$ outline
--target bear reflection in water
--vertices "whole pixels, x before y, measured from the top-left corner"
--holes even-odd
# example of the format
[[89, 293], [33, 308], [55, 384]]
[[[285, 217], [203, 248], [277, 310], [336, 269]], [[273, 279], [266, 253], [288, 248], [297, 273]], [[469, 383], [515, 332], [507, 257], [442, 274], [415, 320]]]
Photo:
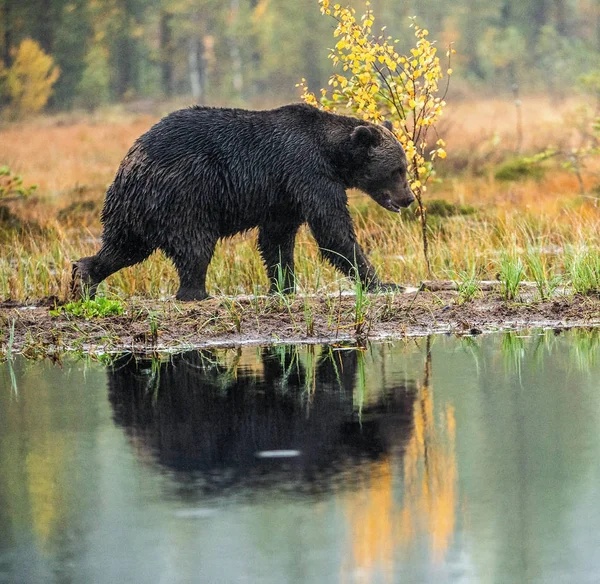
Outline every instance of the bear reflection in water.
[[[310, 371], [303, 365], [296, 347], [263, 348], [260, 357], [260, 372], [240, 365], [234, 370], [219, 363], [217, 353], [209, 351], [192, 351], [172, 356], [167, 363], [124, 356], [108, 371], [109, 398], [113, 408], [115, 422], [124, 428], [140, 453], [148, 453], [163, 466], [173, 470], [202, 477], [207, 486], [221, 487], [241, 483], [295, 479], [314, 484], [346, 470], [356, 471], [365, 460], [374, 460], [393, 450], [401, 449], [411, 433], [415, 385], [368, 389], [367, 393], [377, 395], [376, 399], [357, 398], [358, 391], [356, 387], [358, 360], [364, 358], [355, 350], [323, 350]], [[374, 387], [384, 381], [367, 377], [367, 383]]]

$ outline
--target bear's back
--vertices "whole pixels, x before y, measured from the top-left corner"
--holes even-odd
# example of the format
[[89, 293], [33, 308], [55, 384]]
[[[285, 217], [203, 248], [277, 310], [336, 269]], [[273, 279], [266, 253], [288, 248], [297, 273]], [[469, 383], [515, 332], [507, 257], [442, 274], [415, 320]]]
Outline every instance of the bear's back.
[[312, 133], [317, 140], [319, 133], [315, 127], [310, 131], [312, 117], [306, 109], [308, 106], [299, 104], [271, 110], [257, 111], [232, 108], [223, 108], [196, 106], [175, 111], [163, 118], [138, 140], [152, 159], [164, 159], [165, 149], [183, 154], [210, 148], [226, 153], [237, 154], [241, 151], [270, 146], [282, 148], [289, 144], [310, 139]]
[[303, 104], [294, 104], [271, 110], [257, 111], [232, 108], [223, 108], [196, 106], [176, 111], [166, 116], [138, 139], [136, 145], [144, 154], [150, 168], [163, 169], [170, 175], [176, 168], [178, 175], [184, 169], [202, 182], [209, 168], [229, 183], [232, 187], [248, 189], [274, 187], [281, 188], [299, 178], [299, 174], [307, 167], [317, 171], [322, 170], [325, 164], [321, 150], [324, 141], [322, 124], [315, 123], [315, 115], [319, 117], [324, 113]]

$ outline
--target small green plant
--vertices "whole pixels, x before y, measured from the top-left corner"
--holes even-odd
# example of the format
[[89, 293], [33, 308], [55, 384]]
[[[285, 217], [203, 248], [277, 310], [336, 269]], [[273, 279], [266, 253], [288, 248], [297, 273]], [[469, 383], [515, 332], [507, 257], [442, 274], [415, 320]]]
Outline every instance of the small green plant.
[[499, 273], [501, 284], [501, 289], [502, 297], [507, 301], [515, 300], [517, 298], [520, 284], [523, 279], [525, 270], [521, 258], [515, 256], [507, 253], [503, 253], [500, 262]]
[[475, 267], [474, 266], [468, 271], [464, 271], [457, 274], [458, 277], [456, 281], [458, 286], [458, 298], [459, 304], [471, 301], [481, 293], [481, 288]]
[[495, 179], [501, 181], [516, 181], [528, 179], [540, 180], [544, 176], [545, 168], [541, 166], [541, 162], [555, 155], [555, 151], [551, 150], [547, 150], [531, 157], [521, 157], [512, 159], [504, 163], [498, 167], [494, 175]]
[[122, 315], [124, 311], [122, 303], [118, 300], [113, 300], [103, 297], [98, 297], [94, 299], [87, 298], [65, 304], [50, 311], [51, 316], [58, 316], [64, 312], [69, 315], [77, 317], [82, 317], [88, 320], [95, 318], [101, 318], [109, 316], [115, 316]]
[[388, 291], [385, 295], [385, 301], [383, 306], [379, 312], [379, 319], [383, 322], [389, 321], [396, 315], [397, 311], [394, 306], [394, 301], [396, 294], [392, 291]]
[[281, 262], [277, 264], [276, 270], [275, 287], [276, 287], [275, 294], [279, 301], [279, 305], [280, 309], [286, 309], [290, 317], [294, 329], [296, 329], [296, 323], [292, 307], [294, 290], [292, 282], [294, 278], [294, 274], [289, 274], [287, 268], [282, 266]]
[[560, 276], [554, 273], [553, 269], [549, 267], [540, 254], [530, 252], [526, 257], [526, 262], [528, 271], [535, 283], [541, 300], [546, 300], [552, 296], [560, 284], [561, 280]]
[[224, 298], [222, 304], [222, 305], [226, 310], [237, 333], [241, 333], [242, 328], [243, 314], [243, 308], [239, 302], [231, 298]]
[[355, 336], [360, 339], [365, 339], [368, 335], [370, 325], [369, 318], [369, 309], [371, 302], [370, 298], [368, 296], [366, 287], [357, 276], [355, 279], [354, 290], [355, 288], [354, 321]]
[[0, 166], [0, 201], [5, 202], [19, 198], [23, 198], [29, 196], [37, 189], [37, 185], [23, 186], [23, 180], [21, 176], [11, 171], [8, 166]]
[[303, 308], [304, 316], [306, 331], [306, 336], [314, 336], [314, 313], [310, 302], [306, 296], [304, 299]]
[[600, 290], [600, 253], [596, 250], [581, 250], [569, 255], [566, 262], [568, 275], [571, 282], [572, 288], [575, 293], [583, 294], [598, 293]]
[[148, 315], [150, 334], [150, 339], [153, 344], [157, 344], [159, 333], [159, 320], [158, 315], [156, 311], [150, 311]]
[[280, 295], [288, 294], [292, 294], [293, 290], [291, 287], [294, 277], [292, 273], [288, 273], [288, 269], [285, 265], [284, 267], [280, 261], [276, 267], [276, 275], [274, 283], [275, 283], [276, 293]]

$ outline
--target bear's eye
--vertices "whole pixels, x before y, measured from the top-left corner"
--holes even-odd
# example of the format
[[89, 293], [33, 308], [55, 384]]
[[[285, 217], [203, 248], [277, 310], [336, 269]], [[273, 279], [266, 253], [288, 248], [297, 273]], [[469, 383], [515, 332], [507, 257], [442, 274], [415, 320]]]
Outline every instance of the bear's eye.
[[395, 169], [392, 174], [397, 177], [401, 177], [404, 175], [405, 171], [404, 166], [403, 168], [402, 166]]

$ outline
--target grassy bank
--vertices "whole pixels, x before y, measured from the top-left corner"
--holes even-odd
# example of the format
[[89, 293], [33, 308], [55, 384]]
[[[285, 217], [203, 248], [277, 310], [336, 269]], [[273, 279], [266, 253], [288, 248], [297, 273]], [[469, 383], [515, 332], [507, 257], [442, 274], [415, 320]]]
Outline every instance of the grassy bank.
[[287, 344], [351, 342], [363, 347], [372, 339], [400, 339], [439, 333], [471, 336], [486, 332], [532, 328], [552, 329], [557, 333], [570, 327], [598, 327], [600, 323], [600, 303], [596, 297], [576, 295], [529, 303], [533, 290], [525, 289], [519, 302], [506, 302], [497, 290], [487, 290], [468, 302], [460, 302], [460, 291], [412, 292], [407, 293], [363, 296], [353, 294], [277, 296], [244, 296], [213, 298], [199, 303], [182, 304], [172, 300], [160, 302], [136, 297], [125, 301], [70, 305], [57, 308], [50, 303], [33, 306], [0, 304], [0, 361], [19, 353], [31, 358], [57, 357], [66, 352], [103, 354], [124, 352], [149, 353], [197, 348], [231, 347], [249, 344]]
[[[505, 281], [505, 299], [513, 300], [519, 280], [538, 282], [539, 299], [551, 295], [558, 286], [567, 284], [576, 292], [587, 293], [600, 290], [600, 255], [597, 237], [600, 222], [598, 160], [588, 160], [578, 174], [563, 168], [564, 156], [523, 167], [522, 154], [516, 154], [515, 109], [510, 100], [487, 100], [451, 106], [439, 130], [448, 143], [449, 158], [440, 169], [440, 179], [426, 195], [429, 202], [429, 236], [433, 271], [436, 278], [461, 281], [476, 294], [478, 279]], [[44, 119], [6, 127], [0, 131], [0, 160], [24, 177], [25, 183], [39, 185], [35, 195], [26, 200], [9, 202], [0, 213], [0, 300], [24, 301], [46, 297], [67, 298], [71, 260], [97, 252], [101, 230], [99, 218], [104, 192], [121, 159], [133, 140], [157, 119], [153, 116], [109, 113], [91, 118]], [[399, 216], [389, 213], [360, 193], [350, 193], [350, 204], [359, 239], [384, 280], [414, 285], [427, 277], [418, 222], [411, 209]], [[208, 289], [214, 295], [263, 294], [268, 286], [253, 233], [221, 242], [209, 270]], [[574, 117], [576, 101], [556, 105], [538, 99], [524, 100], [522, 153], [533, 154], [552, 145], [566, 152], [582, 138]], [[107, 297], [161, 299], [176, 293], [177, 277], [171, 263], [158, 253], [144, 263], [114, 275], [100, 288]], [[321, 294], [353, 286], [320, 260], [313, 238], [304, 229], [299, 236], [296, 255], [298, 284], [302, 295]]]

